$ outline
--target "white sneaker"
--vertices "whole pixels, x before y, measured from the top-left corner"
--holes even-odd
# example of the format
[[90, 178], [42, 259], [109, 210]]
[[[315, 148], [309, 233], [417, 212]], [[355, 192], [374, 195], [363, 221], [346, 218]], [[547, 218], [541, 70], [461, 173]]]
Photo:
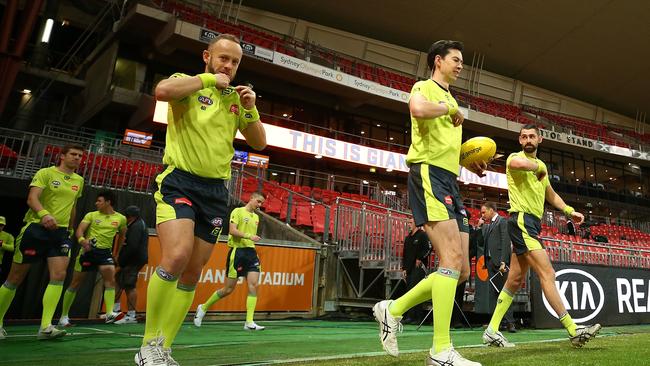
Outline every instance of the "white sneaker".
[[116, 324], [121, 325], [126, 324], [138, 324], [137, 319], [135, 316], [131, 316], [127, 315], [122, 318], [123, 319], [117, 320], [113, 323]]
[[203, 304], [199, 304], [195, 313], [194, 320], [194, 325], [197, 327], [201, 327], [203, 318], [206, 314], [206, 312], [203, 308]]
[[576, 335], [570, 338], [572, 345], [577, 348], [580, 348], [590, 340], [595, 337], [600, 330], [602, 328], [600, 324], [595, 324], [590, 326], [578, 326], [576, 329]]
[[39, 340], [47, 340], [62, 337], [66, 334], [66, 330], [60, 330], [55, 327], [51, 325], [44, 329], [39, 329], [37, 336], [38, 341]]
[[250, 323], [245, 323], [244, 328], [244, 330], [251, 331], [261, 331], [265, 329], [265, 327], [263, 326], [258, 325], [254, 322]]
[[3, 329], [5, 328], [0, 327], [0, 340], [4, 340], [6, 338], [7, 334], [7, 332]]
[[58, 326], [63, 327], [68, 327], [72, 326], [72, 325], [68, 316], [64, 316], [59, 319]]
[[483, 338], [483, 343], [493, 347], [502, 347], [509, 348], [516, 346], [512, 343], [511, 343], [503, 336], [501, 332], [497, 331], [493, 333], [490, 333], [487, 328], [483, 333], [482, 340]]
[[140, 351], [135, 354], [134, 359], [136, 365], [141, 366], [169, 366], [167, 354], [163, 348], [164, 341], [164, 337], [158, 337], [149, 341], [147, 345], [141, 346]]
[[389, 313], [388, 308], [392, 300], [385, 300], [375, 304], [373, 308], [373, 313], [376, 320], [379, 324], [380, 331], [379, 336], [381, 342], [384, 350], [391, 356], [397, 357], [399, 354], [397, 339], [396, 334], [402, 332], [402, 325], [400, 322], [403, 317], [394, 317]]
[[429, 354], [425, 363], [425, 365], [430, 366], [481, 366], [480, 363], [471, 361], [464, 358], [452, 347], [451, 347], [434, 355]]
[[121, 315], [117, 313], [109, 312], [111, 313], [107, 313], [105, 317], [105, 322], [106, 324], [110, 324], [114, 323], [117, 319], [118, 315]]
[[171, 354], [172, 352], [171, 348], [163, 348], [163, 352], [165, 355], [166, 361], [168, 366], [180, 366], [180, 364], [172, 358]]

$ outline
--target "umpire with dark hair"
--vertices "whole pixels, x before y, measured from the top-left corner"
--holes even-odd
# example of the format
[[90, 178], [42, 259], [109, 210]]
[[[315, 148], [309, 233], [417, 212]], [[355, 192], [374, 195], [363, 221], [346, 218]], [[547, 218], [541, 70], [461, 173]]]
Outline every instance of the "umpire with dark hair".
[[[407, 291], [411, 289], [427, 276], [427, 267], [429, 255], [431, 251], [431, 244], [425, 232], [416, 226], [413, 218], [411, 217], [408, 222], [410, 231], [404, 240], [404, 246], [402, 264], [403, 275], [407, 284]], [[426, 315], [426, 311], [421, 303], [409, 310], [403, 323], [408, 324], [419, 324]]]
[[122, 289], [126, 291], [128, 306], [128, 311], [126, 316], [115, 322], [115, 324], [124, 324], [137, 323], [135, 308], [137, 303], [137, 295], [136, 286], [138, 274], [142, 268], [148, 261], [148, 236], [147, 225], [140, 216], [140, 208], [132, 205], [127, 207], [124, 212], [127, 219], [127, 227], [126, 238], [123, 246], [119, 249], [117, 261], [119, 269], [116, 275], [116, 296], [114, 312], [120, 312], [120, 300]]
[[[508, 233], [507, 220], [497, 213], [496, 205], [491, 202], [485, 202], [481, 208], [481, 215], [484, 222], [481, 228], [484, 240], [486, 257], [485, 264], [487, 268], [489, 277], [493, 285], [491, 288], [495, 293], [497, 297], [506, 281], [508, 274], [508, 270], [512, 251], [510, 237]], [[504, 318], [508, 331], [512, 333], [516, 332], [515, 321], [512, 306], [504, 316]]]

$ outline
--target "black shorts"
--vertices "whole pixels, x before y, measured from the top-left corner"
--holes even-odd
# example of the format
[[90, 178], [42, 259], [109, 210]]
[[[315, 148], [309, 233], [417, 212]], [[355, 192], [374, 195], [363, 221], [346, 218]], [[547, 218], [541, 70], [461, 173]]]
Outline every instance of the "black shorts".
[[69, 257], [73, 243], [70, 234], [66, 228], [60, 227], [55, 230], [48, 230], [38, 223], [31, 223], [24, 226], [17, 238], [13, 261], [17, 263], [32, 263], [40, 261], [44, 258], [65, 256]]
[[248, 272], [260, 272], [261, 268], [260, 261], [255, 248], [245, 247], [247, 248], [231, 248], [228, 253], [226, 260], [227, 277], [232, 279], [246, 276]]
[[115, 279], [120, 288], [127, 290], [135, 288], [136, 286], [138, 275], [143, 266], [144, 265], [137, 265], [131, 266], [120, 267], [115, 275]]
[[95, 248], [90, 251], [82, 254], [83, 249], [79, 251], [75, 265], [75, 271], [82, 272], [96, 271], [99, 266], [107, 265], [116, 266], [113, 258], [111, 249], [97, 249]]
[[194, 235], [207, 242], [215, 244], [222, 230], [223, 225], [228, 223], [228, 192], [222, 179], [203, 178], [167, 165], [165, 170], [157, 176], [156, 181], [159, 188], [155, 195], [156, 204], [157, 224], [170, 220], [186, 218], [195, 222]]
[[413, 214], [416, 226], [421, 226], [430, 221], [437, 222], [455, 219], [461, 232], [469, 233], [469, 223], [464, 205], [458, 189], [457, 176], [447, 170], [434, 166], [419, 163], [410, 165], [408, 181], [409, 204]]
[[513, 245], [514, 252], [518, 255], [524, 254], [529, 251], [534, 250], [544, 249], [544, 248], [539, 237], [541, 230], [541, 220], [535, 216], [527, 213], [513, 212], [508, 220], [508, 232]]

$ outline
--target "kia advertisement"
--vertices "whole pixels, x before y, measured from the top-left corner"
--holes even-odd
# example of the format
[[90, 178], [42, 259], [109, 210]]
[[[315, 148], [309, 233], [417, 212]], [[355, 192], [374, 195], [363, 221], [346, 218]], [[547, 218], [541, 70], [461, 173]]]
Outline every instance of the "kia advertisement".
[[[556, 285], [566, 309], [577, 324], [588, 324], [599, 323], [603, 325], [616, 325], [650, 323], [650, 270], [602, 266], [553, 263], [556, 273]], [[538, 277], [533, 273], [531, 287], [532, 315], [535, 328], [556, 328], [560, 326], [557, 314], [553, 310], [542, 292]]]

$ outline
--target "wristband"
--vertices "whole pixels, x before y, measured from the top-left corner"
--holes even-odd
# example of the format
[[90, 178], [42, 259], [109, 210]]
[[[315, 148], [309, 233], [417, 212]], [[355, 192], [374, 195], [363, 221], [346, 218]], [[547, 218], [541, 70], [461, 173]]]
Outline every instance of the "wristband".
[[258, 111], [256, 107], [255, 106], [251, 109], [243, 109], [243, 114], [242, 112], [241, 118], [244, 122], [249, 123], [255, 122], [261, 119]]
[[564, 214], [568, 216], [571, 216], [575, 211], [575, 210], [572, 206], [566, 205], [563, 210]]
[[214, 74], [208, 73], [203, 73], [201, 74], [195, 75], [200, 79], [202, 83], [203, 89], [213, 87], [216, 85], [216, 78]]
[[83, 236], [82, 236], [78, 238], [78, 242], [80, 243], [86, 240], [87, 239]]
[[50, 213], [50, 212], [44, 209], [37, 212], [37, 214], [38, 218], [41, 219], [46, 216], [51, 214]]

